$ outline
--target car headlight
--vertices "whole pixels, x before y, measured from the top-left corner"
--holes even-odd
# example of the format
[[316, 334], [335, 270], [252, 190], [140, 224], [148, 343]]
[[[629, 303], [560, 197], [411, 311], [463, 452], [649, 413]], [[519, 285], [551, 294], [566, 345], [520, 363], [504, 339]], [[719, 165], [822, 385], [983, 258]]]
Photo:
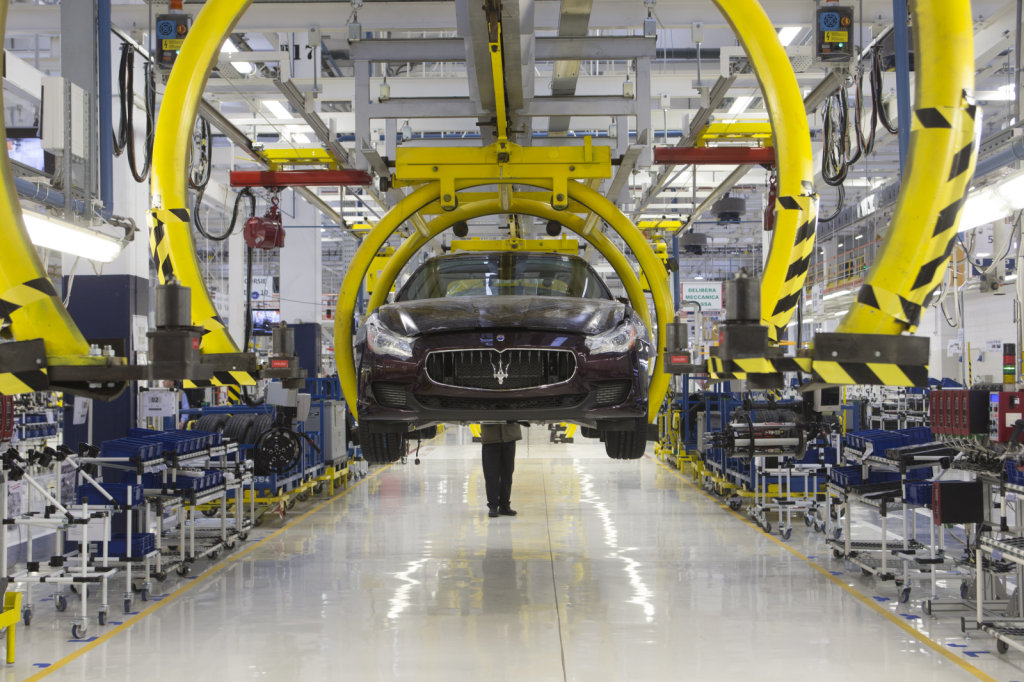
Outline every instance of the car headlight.
[[384, 325], [376, 314], [372, 314], [365, 323], [366, 339], [367, 345], [372, 352], [378, 355], [384, 355], [406, 360], [412, 357], [412, 349], [413, 339], [395, 332]]
[[586, 342], [587, 349], [594, 355], [617, 353], [622, 354], [633, 348], [638, 339], [646, 337], [646, 329], [636, 316], [632, 317], [613, 329], [603, 333], [587, 337]]

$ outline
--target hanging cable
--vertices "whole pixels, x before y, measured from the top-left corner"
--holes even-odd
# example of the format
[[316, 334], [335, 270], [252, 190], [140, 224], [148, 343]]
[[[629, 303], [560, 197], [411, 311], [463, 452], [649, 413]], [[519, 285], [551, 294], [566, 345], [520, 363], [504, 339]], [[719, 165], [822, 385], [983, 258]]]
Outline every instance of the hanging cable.
[[153, 143], [155, 132], [156, 89], [155, 76], [151, 63], [147, 61], [144, 67], [145, 90], [144, 97], [146, 124], [144, 157], [141, 171], [139, 167], [135, 146], [134, 111], [134, 58], [135, 52], [126, 41], [122, 46], [118, 80], [119, 90], [120, 114], [118, 128], [113, 134], [115, 157], [127, 152], [129, 169], [136, 182], [141, 183], [146, 181], [151, 170]]
[[233, 207], [231, 219], [228, 227], [222, 234], [214, 235], [208, 232], [200, 218], [200, 207], [206, 188], [197, 189], [192, 216], [194, 227], [207, 239], [213, 241], [222, 241], [227, 239], [236, 229], [239, 212], [239, 206], [243, 197], [250, 199], [249, 218], [256, 214], [256, 198], [250, 187], [245, 187], [236, 195]]
[[872, 50], [871, 76], [870, 81], [873, 105], [878, 117], [878, 119], [889, 133], [894, 135], [898, 134], [898, 128], [890, 119], [882, 98], [882, 90], [883, 86], [880, 51], [880, 45], [876, 45]]

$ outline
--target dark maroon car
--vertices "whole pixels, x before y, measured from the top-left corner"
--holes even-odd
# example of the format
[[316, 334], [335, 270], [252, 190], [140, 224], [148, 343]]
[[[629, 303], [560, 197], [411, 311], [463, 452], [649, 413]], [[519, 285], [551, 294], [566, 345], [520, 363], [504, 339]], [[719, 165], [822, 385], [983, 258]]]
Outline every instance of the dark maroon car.
[[518, 421], [541, 422], [573, 422], [598, 432], [612, 458], [637, 458], [643, 455], [646, 438], [649, 351], [649, 332], [629, 304], [615, 300], [602, 280], [584, 260], [576, 256], [535, 252], [473, 252], [446, 255], [426, 261], [412, 275], [393, 301], [371, 314], [355, 336], [359, 385], [358, 404], [360, 441], [366, 458], [372, 461], [393, 461], [403, 450], [405, 440], [443, 422], [463, 423]]

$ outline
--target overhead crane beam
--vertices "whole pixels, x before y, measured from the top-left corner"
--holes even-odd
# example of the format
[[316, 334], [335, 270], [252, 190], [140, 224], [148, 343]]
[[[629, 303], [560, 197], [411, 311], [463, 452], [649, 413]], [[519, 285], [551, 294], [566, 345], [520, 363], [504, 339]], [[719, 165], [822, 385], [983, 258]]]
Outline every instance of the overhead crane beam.
[[[577, 38], [586, 36], [593, 4], [593, 0], [560, 0], [558, 36], [562, 38]], [[551, 96], [564, 97], [575, 95], [580, 67], [580, 59], [560, 60], [554, 61], [551, 88]], [[548, 124], [548, 135], [562, 135], [568, 132], [571, 120], [571, 115], [550, 116]]]

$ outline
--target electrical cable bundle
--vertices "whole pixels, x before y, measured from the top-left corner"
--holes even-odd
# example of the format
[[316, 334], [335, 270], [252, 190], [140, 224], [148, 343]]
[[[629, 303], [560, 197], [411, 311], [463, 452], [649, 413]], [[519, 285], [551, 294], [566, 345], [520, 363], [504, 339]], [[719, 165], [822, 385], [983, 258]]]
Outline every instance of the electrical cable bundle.
[[845, 202], [845, 190], [843, 186], [850, 167], [859, 160], [873, 151], [876, 137], [876, 127], [880, 121], [890, 134], [897, 134], [897, 128], [890, 120], [882, 99], [882, 77], [880, 47], [876, 45], [871, 51], [871, 64], [869, 68], [869, 84], [872, 100], [868, 131], [863, 129], [863, 108], [864, 72], [859, 73], [855, 82], [855, 107], [853, 119], [854, 136], [857, 143], [851, 154], [850, 123], [847, 88], [845, 84], [827, 98], [823, 115], [823, 148], [821, 172], [823, 180], [828, 184], [837, 188], [838, 198], [836, 209], [830, 216], [820, 218], [820, 222], [830, 222], [837, 217]]
[[196, 191], [192, 214], [192, 220], [197, 230], [209, 241], [223, 241], [233, 234], [237, 224], [240, 204], [243, 198], [248, 198], [250, 205], [249, 216], [255, 215], [256, 207], [256, 200], [251, 188], [243, 188], [236, 196], [233, 207], [231, 220], [227, 229], [222, 234], [216, 235], [210, 233], [203, 224], [200, 215], [201, 204], [212, 173], [212, 147], [209, 121], [199, 116], [193, 138], [193, 147], [189, 175], [189, 186]]
[[120, 118], [118, 128], [113, 134], [114, 154], [118, 156], [127, 151], [129, 167], [134, 180], [139, 183], [145, 182], [149, 175], [151, 167], [155, 129], [156, 91], [155, 75], [151, 64], [148, 60], [144, 66], [145, 90], [144, 99], [146, 118], [146, 128], [144, 161], [140, 172], [136, 158], [134, 120], [134, 50], [127, 42], [122, 44], [118, 81], [119, 88]]

